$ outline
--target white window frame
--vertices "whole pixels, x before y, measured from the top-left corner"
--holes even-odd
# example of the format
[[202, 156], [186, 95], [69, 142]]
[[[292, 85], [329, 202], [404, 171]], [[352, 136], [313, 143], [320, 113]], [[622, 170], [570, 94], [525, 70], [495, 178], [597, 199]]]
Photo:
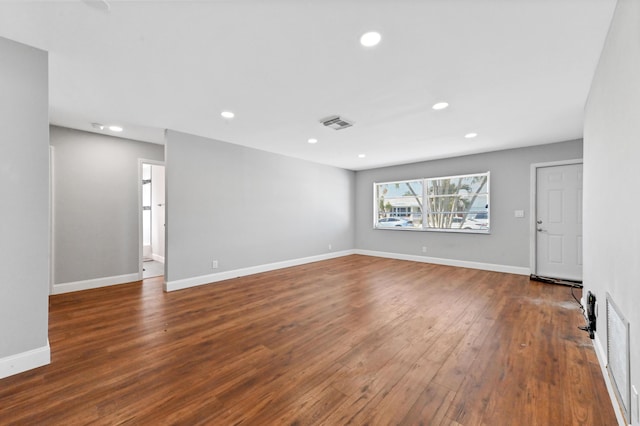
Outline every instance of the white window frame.
[[[373, 228], [387, 230], [444, 232], [455, 233], [490, 234], [491, 229], [490, 216], [490, 171], [477, 173], [439, 177], [410, 179], [397, 181], [377, 182], [373, 182]], [[476, 194], [486, 196], [487, 202], [486, 213], [487, 217], [486, 228], [483, 223], [477, 223], [471, 218], [469, 224], [475, 228], [436, 228], [428, 226], [428, 217], [434, 213], [428, 211], [429, 201], [429, 197], [428, 193], [429, 183], [434, 181], [452, 179], [462, 179], [472, 177], [480, 177], [486, 176], [485, 190]], [[384, 185], [390, 185], [403, 184], [409, 182], [422, 182], [422, 191], [420, 203], [422, 204], [421, 221], [420, 227], [388, 227], [378, 226], [379, 216], [379, 208], [378, 187]], [[454, 214], [457, 212], [454, 211], [442, 214]], [[467, 215], [472, 211], [466, 211]], [[464, 222], [467, 223], [466, 217]]]

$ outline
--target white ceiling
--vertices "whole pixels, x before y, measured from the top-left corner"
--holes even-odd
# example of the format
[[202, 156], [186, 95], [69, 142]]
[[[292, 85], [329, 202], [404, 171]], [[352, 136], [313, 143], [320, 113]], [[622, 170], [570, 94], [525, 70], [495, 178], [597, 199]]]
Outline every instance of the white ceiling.
[[[167, 128], [353, 170], [582, 138], [583, 108], [615, 5], [615, 0], [225, 0], [196, 1], [109, 1], [109, 11], [98, 1], [1, 1], [0, 6], [0, 36], [50, 51], [50, 117], [53, 124], [92, 131], [91, 122], [124, 125], [122, 137], [162, 143], [163, 129]], [[355, 122], [353, 127], [336, 131], [320, 125], [319, 120], [335, 113]], [[375, 48], [363, 48], [358, 37], [371, 29], [382, 33], [382, 42]], [[437, 112], [430, 107], [438, 101], [447, 101], [451, 107]], [[222, 110], [232, 110], [237, 116], [231, 121], [219, 117]], [[469, 131], [480, 134], [474, 139], [463, 138]], [[318, 138], [318, 144], [307, 144], [308, 138]]]

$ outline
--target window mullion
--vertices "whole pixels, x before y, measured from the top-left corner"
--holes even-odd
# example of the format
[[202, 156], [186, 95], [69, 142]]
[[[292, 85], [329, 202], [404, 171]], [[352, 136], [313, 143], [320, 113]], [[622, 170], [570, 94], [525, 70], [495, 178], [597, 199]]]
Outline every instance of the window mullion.
[[429, 208], [428, 203], [429, 205], [429, 201], [427, 197], [427, 179], [423, 179], [422, 182], [422, 218], [422, 225], [421, 229], [426, 231], [427, 227], [428, 215]]

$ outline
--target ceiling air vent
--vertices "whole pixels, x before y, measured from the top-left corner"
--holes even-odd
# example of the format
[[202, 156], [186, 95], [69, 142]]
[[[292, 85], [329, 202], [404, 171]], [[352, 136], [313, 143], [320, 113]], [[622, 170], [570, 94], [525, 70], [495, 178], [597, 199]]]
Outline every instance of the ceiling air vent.
[[321, 123], [325, 126], [338, 130], [346, 128], [352, 126], [354, 122], [351, 122], [339, 116], [332, 116], [321, 120]]

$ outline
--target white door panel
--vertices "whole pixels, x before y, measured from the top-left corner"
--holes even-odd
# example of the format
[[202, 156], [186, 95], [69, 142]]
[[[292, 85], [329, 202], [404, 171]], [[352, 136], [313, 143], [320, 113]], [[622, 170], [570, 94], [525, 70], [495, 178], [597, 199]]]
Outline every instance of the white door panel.
[[536, 274], [541, 276], [575, 280], [582, 280], [582, 164], [572, 164], [559, 166], [541, 167], [537, 169], [536, 178], [536, 230]]

